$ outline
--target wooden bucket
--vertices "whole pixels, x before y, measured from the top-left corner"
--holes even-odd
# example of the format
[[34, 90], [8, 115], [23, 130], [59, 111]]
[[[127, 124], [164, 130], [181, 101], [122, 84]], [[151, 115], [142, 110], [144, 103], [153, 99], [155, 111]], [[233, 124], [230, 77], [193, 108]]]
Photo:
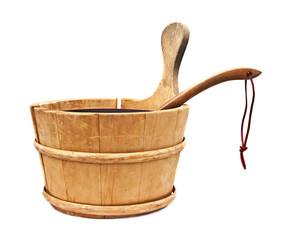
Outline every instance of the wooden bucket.
[[[117, 108], [117, 99], [81, 99], [77, 100], [53, 101], [31, 105], [31, 111], [36, 138], [34, 144], [40, 155], [45, 183], [43, 194], [53, 207], [63, 212], [74, 215], [99, 218], [108, 218], [138, 215], [158, 210], [166, 206], [174, 200], [176, 194], [174, 185], [174, 181], [180, 152], [185, 147], [184, 133], [189, 110], [187, 105], [168, 110], [159, 111], [128, 113], [105, 113], [69, 112], [64, 110], [96, 108]], [[178, 68], [187, 42], [188, 30], [185, 25], [177, 23], [167, 26], [162, 35], [162, 47], [164, 55], [164, 71], [162, 79], [155, 93], [149, 98], [142, 100], [122, 99], [121, 108], [154, 109], [172, 97], [178, 92], [177, 81]], [[165, 43], [167, 36], [182, 38], [173, 47], [173, 51], [178, 54], [165, 54]]]
[[185, 106], [169, 110], [150, 112], [114, 114], [110, 113], [81, 113], [65, 112], [60, 109], [68, 109], [81, 108], [106, 108], [116, 106], [116, 99], [94, 99], [90, 100], [62, 101], [31, 105], [36, 135], [35, 148], [39, 151], [45, 180], [44, 196], [54, 207], [66, 212], [79, 215], [85, 215], [95, 217], [101, 215], [101, 217], [112, 216], [134, 215], [153, 211], [168, 205], [175, 197], [175, 190], [173, 186], [180, 151], [185, 147], [184, 134], [189, 107]]

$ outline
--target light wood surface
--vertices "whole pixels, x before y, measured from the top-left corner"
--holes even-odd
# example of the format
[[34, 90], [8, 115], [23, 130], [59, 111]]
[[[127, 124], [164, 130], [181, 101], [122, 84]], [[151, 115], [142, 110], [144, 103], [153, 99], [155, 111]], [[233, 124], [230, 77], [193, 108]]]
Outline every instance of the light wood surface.
[[[69, 203], [100, 206], [127, 206], [153, 202], [169, 197], [172, 191], [180, 152], [185, 147], [184, 134], [189, 108], [186, 104], [178, 108], [162, 111], [131, 113], [80, 113], [63, 111], [64, 109], [107, 108], [116, 107], [116, 99], [91, 99], [93, 100], [76, 100], [54, 101], [36, 104], [31, 107], [34, 120], [34, 129], [37, 135], [35, 142], [35, 147], [39, 151], [42, 161], [46, 192], [55, 198]], [[69, 211], [65, 209], [54, 205], [58, 209], [62, 211]]]
[[53, 196], [46, 191], [46, 189], [43, 190], [43, 194], [46, 200], [51, 203], [54, 208], [62, 212], [73, 215], [77, 216], [95, 218], [115, 218], [136, 216], [156, 211], [167, 206], [175, 199], [176, 195], [176, 190], [174, 186], [171, 193], [171, 194], [164, 198], [159, 200], [151, 201], [146, 203], [134, 204], [122, 206], [104, 206], [85, 204], [76, 203], [62, 200]]
[[[85, 152], [108, 153], [120, 153], [144, 151], [164, 148], [179, 144], [183, 139], [189, 108], [187, 105], [165, 111], [130, 113], [122, 113], [118, 114], [112, 113], [89, 113], [67, 112], [63, 111], [58, 107], [59, 103], [46, 102], [47, 103], [31, 106], [35, 121], [34, 128], [38, 136], [36, 141], [40, 144], [58, 149]], [[112, 108], [115, 103], [115, 99], [111, 100], [105, 99], [108, 103], [107, 107], [99, 98], [96, 102], [94, 98], [91, 105], [87, 99], [84, 107], [81, 100], [79, 105], [80, 109], [87, 108]], [[78, 104], [74, 102], [74, 107], [72, 108], [67, 99], [59, 105], [68, 107], [67, 109], [76, 109]]]
[[136, 163], [147, 162], [159, 160], [167, 158], [180, 153], [184, 148], [186, 144], [185, 139], [180, 143], [171, 147], [149, 151], [138, 152], [126, 153], [99, 153], [79, 152], [57, 149], [45, 146], [40, 144], [36, 141], [34, 141], [34, 145], [38, 152], [46, 156], [67, 161], [86, 163], [109, 164], [115, 164]]
[[171, 99], [170, 100], [159, 107], [156, 109], [159, 110], [168, 109], [178, 107], [180, 106], [193, 97], [205, 90], [211, 87], [224, 82], [232, 80], [243, 80], [247, 79], [247, 73], [251, 73], [252, 74], [252, 78], [254, 78], [260, 75], [261, 71], [255, 69], [247, 68], [237, 68], [235, 69], [227, 70], [206, 79], [201, 82], [200, 82], [189, 88], [178, 94]]
[[188, 27], [184, 24], [180, 23], [172, 23], [165, 28], [162, 34], [161, 41], [164, 63], [164, 68], [162, 78], [159, 84], [157, 89], [152, 96], [142, 100], [130, 99], [121, 99], [121, 108], [127, 108], [140, 109], [153, 110], [155, 109], [173, 97], [179, 92], [178, 87], [178, 74], [181, 62], [188, 42], [189, 36], [189, 31]]

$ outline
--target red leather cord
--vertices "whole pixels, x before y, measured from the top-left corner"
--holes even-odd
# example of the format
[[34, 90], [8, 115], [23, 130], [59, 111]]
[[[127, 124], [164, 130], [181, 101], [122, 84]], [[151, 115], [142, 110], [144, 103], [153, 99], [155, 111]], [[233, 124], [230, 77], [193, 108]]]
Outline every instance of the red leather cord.
[[[250, 129], [252, 114], [254, 104], [255, 96], [255, 90], [251, 72], [249, 72], [247, 73], [247, 77], [245, 80], [245, 100], [246, 98], [245, 108], [242, 120], [241, 127], [241, 138], [242, 146], [240, 146], [240, 154], [241, 162], [243, 166], [244, 169], [246, 169], [246, 165], [243, 153], [248, 149], [246, 145], [247, 143], [249, 133]], [[248, 124], [246, 133], [245, 138], [243, 132], [245, 119], [246, 117], [248, 106], [247, 86], [247, 82], [248, 78], [250, 80], [252, 87], [253, 94], [252, 95], [252, 100], [249, 113]]]

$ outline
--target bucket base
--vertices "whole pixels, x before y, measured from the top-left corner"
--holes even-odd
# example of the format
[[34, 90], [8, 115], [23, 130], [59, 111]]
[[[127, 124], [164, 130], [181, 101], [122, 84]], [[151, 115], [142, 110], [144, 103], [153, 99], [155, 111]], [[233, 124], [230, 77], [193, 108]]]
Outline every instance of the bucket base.
[[119, 218], [137, 216], [153, 212], [161, 209], [165, 207], [171, 203], [175, 199], [176, 195], [176, 189], [174, 186], [170, 195], [166, 197], [159, 200], [144, 203], [127, 205], [115, 206], [106, 206], [94, 205], [82, 204], [71, 202], [65, 201], [57, 198], [51, 195], [47, 192], [44, 187], [43, 194], [45, 198], [55, 209], [64, 213], [76, 216], [92, 218]]

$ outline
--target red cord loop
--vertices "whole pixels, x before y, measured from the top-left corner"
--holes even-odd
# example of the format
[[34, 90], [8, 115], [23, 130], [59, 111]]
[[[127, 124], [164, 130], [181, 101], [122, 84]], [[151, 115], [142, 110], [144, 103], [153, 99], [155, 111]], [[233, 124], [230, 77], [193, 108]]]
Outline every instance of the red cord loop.
[[[247, 150], [246, 144], [247, 142], [250, 129], [252, 114], [254, 104], [255, 96], [255, 90], [251, 72], [248, 72], [245, 81], [245, 97], [246, 101], [245, 104], [245, 108], [242, 120], [241, 127], [241, 138], [242, 146], [240, 146], [240, 156], [242, 165], [244, 169], [246, 169], [246, 165], [244, 157], [243, 152]], [[252, 100], [249, 113], [248, 124], [245, 139], [244, 138], [243, 130], [244, 128], [244, 123], [248, 107], [247, 87], [247, 86], [247, 81], [249, 78], [252, 86], [253, 95], [252, 93]]]

